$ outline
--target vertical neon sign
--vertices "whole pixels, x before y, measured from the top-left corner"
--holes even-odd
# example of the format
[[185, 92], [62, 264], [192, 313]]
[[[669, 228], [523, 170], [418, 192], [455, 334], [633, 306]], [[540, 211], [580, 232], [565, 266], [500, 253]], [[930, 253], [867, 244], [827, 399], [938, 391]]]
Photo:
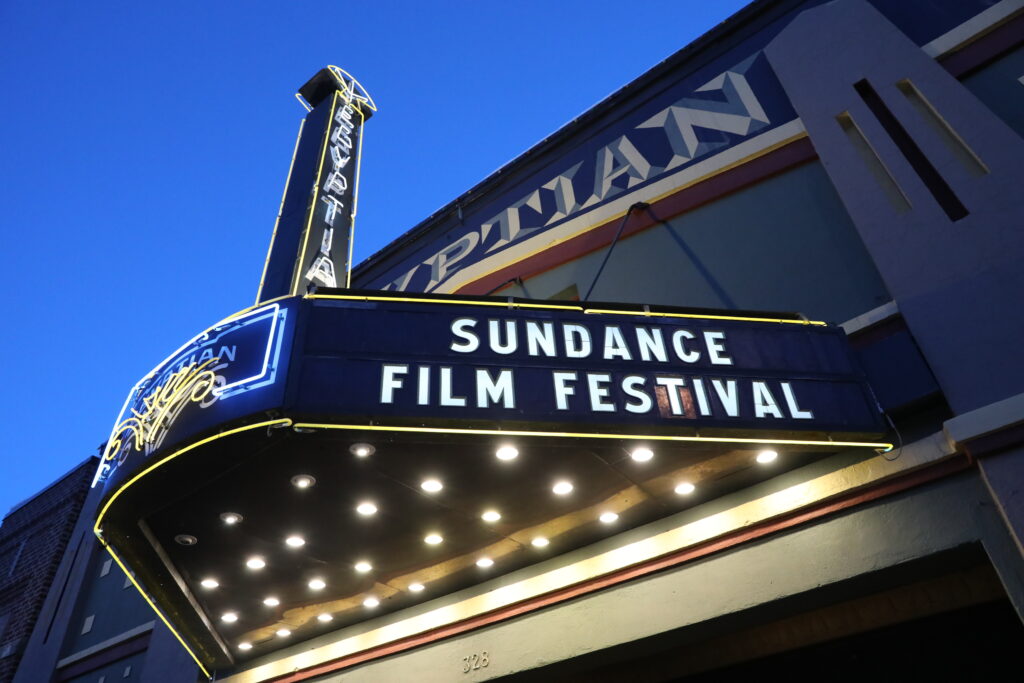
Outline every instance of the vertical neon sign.
[[313, 285], [328, 287], [348, 287], [351, 267], [351, 247], [357, 204], [363, 126], [376, 109], [374, 102], [357, 81], [338, 67], [330, 66], [319, 72], [298, 90], [297, 97], [309, 111], [302, 124], [257, 298], [258, 304], [281, 296], [303, 294]]

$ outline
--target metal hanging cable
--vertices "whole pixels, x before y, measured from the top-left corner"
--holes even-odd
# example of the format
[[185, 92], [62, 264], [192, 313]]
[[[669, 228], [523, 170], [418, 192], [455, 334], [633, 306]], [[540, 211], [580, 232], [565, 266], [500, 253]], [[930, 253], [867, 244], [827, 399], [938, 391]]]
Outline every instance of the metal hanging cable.
[[642, 202], [636, 202], [628, 208], [619, 225], [616, 233], [591, 284], [586, 293], [581, 300], [588, 301], [591, 294], [610, 257], [613, 250], [616, 245], [629, 218], [632, 214], [634, 210], [643, 210], [649, 208], [649, 204]]

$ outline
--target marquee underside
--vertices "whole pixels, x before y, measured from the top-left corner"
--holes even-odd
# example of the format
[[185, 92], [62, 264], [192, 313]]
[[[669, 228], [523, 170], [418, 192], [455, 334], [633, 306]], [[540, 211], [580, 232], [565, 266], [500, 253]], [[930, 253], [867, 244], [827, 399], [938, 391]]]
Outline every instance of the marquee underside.
[[[110, 507], [103, 525], [105, 540], [135, 570], [137, 578], [201, 658], [218, 668], [343, 626], [426, 601], [602, 539], [747, 486], [836, 450], [807, 446], [775, 447], [780, 456], [769, 464], [756, 461], [765, 446], [655, 442], [638, 439], [527, 437], [294, 428], [259, 427], [208, 443], [173, 458], [127, 485]], [[499, 460], [498, 449], [511, 446], [519, 453], [513, 459]], [[647, 447], [654, 457], [639, 461], [630, 454]], [[440, 482], [440, 491], [424, 490], [424, 481]], [[559, 484], [571, 483], [571, 492], [555, 493]], [[257, 568], [246, 565], [256, 557], [265, 564]]]

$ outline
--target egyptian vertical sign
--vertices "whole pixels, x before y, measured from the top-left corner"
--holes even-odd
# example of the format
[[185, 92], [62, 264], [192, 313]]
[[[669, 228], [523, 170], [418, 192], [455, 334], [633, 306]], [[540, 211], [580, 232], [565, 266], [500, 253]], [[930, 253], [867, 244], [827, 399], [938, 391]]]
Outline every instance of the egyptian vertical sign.
[[297, 97], [309, 110], [301, 126], [293, 160], [258, 294], [257, 304], [277, 297], [304, 293], [312, 286], [345, 287], [349, 285], [352, 236], [356, 212], [363, 125], [376, 109], [374, 102], [355, 79], [337, 67], [331, 66], [320, 71], [298, 90]]

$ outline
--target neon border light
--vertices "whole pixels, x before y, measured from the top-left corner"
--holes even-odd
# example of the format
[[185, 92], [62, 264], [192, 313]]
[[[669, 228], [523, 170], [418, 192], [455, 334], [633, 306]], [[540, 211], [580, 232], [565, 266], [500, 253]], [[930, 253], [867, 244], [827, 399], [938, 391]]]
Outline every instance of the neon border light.
[[[261, 367], [257, 373], [214, 390], [214, 394], [223, 400], [239, 393], [268, 385], [275, 381], [284, 329], [283, 322], [287, 315], [287, 310], [282, 310], [279, 303], [273, 303], [257, 308], [247, 309], [226, 318], [200, 333], [181, 346], [156, 366], [133, 386], [119, 412], [107, 441], [107, 445], [91, 484], [92, 488], [117, 468], [109, 466], [114, 455], [110, 445], [117, 443], [116, 435], [129, 409], [151, 385], [158, 376], [172, 367], [175, 361], [197, 348], [211, 345], [228, 333], [270, 317], [271, 322]], [[210, 338], [211, 332], [218, 332], [217, 336]]]
[[541, 304], [510, 301], [501, 298], [491, 301], [482, 301], [401, 296], [346, 295], [336, 294], [311, 294], [303, 297], [310, 299], [367, 301], [393, 301], [397, 302], [445, 304], [508, 308], [564, 310], [595, 314], [632, 315], [646, 317], [659, 317], [741, 321], [748, 322], [761, 322], [781, 324], [793, 324], [815, 326], [827, 326], [826, 322], [803, 319], [785, 319], [777, 318], [688, 313], [679, 313], [641, 310], [625, 310], [588, 308], [582, 305], [564, 304]]

